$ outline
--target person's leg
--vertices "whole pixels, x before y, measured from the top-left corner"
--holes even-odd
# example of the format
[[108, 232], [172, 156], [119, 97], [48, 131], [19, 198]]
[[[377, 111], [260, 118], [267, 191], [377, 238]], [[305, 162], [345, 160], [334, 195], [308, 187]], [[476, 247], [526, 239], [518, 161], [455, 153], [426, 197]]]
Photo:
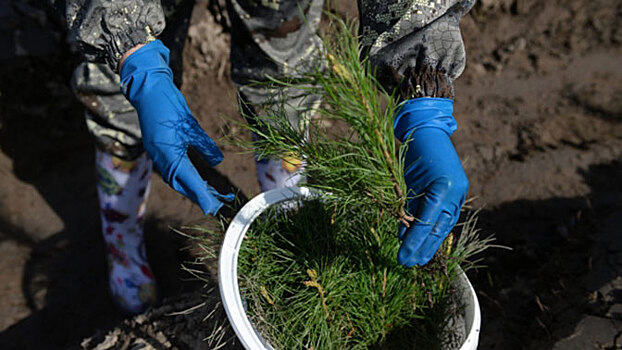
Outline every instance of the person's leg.
[[83, 63], [75, 69], [72, 83], [75, 94], [86, 108], [85, 115], [88, 129], [94, 137], [96, 144], [96, 155], [95, 164], [97, 177], [96, 184], [99, 202], [102, 231], [106, 247], [109, 272], [109, 287], [114, 302], [122, 311], [132, 314], [138, 313], [157, 302], [157, 288], [151, 269], [146, 258], [143, 234], [143, 222], [149, 190], [152, 167], [151, 162], [143, 151], [140, 130], [135, 110], [120, 92], [117, 74], [113, 72], [104, 64]]
[[100, 213], [103, 233], [108, 255], [109, 275], [109, 285], [115, 303], [123, 310], [133, 314], [141, 312], [147, 307], [156, 303], [157, 299], [157, 290], [153, 274], [147, 260], [143, 235], [143, 222], [146, 209], [146, 202], [149, 192], [152, 167], [151, 161], [144, 153], [136, 159], [129, 161], [97, 149], [96, 154], [97, 182], [97, 190], [100, 203]]
[[[247, 122], [253, 123], [252, 119], [262, 115], [267, 110], [283, 109], [292, 125], [297, 128], [305, 129], [307, 120], [320, 104], [319, 96], [309, 96], [296, 89], [285, 89], [274, 91], [265, 86], [254, 84], [254, 82], [265, 82], [268, 76], [279, 78], [291, 78], [322, 65], [322, 45], [317, 33], [323, 4], [323, 0], [314, 0], [248, 1], [230, 0], [227, 4], [232, 25], [231, 54], [231, 73], [233, 82], [237, 84], [241, 101], [240, 107], [245, 116], [251, 116]], [[283, 187], [295, 186], [301, 179], [299, 172], [302, 162], [298, 159], [256, 159], [256, 165], [258, 178], [262, 191]]]
[[[97, 193], [99, 201], [103, 236], [106, 244], [109, 269], [109, 286], [114, 301], [123, 311], [133, 314], [139, 313], [157, 302], [157, 290], [154, 277], [146, 257], [143, 230], [143, 223], [149, 191], [152, 165], [143, 149], [141, 131], [136, 112], [120, 91], [119, 76], [106, 65], [85, 62], [79, 65], [74, 72], [72, 86], [75, 94], [85, 107], [85, 115], [88, 129], [95, 139], [96, 146]], [[173, 69], [176, 84], [181, 84], [182, 53], [194, 0], [164, 0], [163, 5], [167, 19], [167, 26], [160, 38], [171, 49], [171, 65]]]

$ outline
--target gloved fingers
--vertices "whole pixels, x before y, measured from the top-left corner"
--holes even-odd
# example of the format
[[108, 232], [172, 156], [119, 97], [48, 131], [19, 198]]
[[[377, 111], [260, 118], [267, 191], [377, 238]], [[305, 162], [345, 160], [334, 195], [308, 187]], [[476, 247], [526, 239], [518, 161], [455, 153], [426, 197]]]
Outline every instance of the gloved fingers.
[[398, 252], [398, 263], [410, 267], [417, 265], [424, 265], [429, 262], [436, 252], [449, 232], [453, 227], [454, 218], [446, 212], [442, 212], [434, 225], [417, 224], [407, 231], [406, 237], [403, 242]]
[[416, 255], [420, 247], [424, 242], [430, 232], [433, 228], [433, 226], [429, 224], [414, 224], [404, 232], [403, 240], [398, 252], [398, 258], [397, 256], [398, 263], [407, 267], [413, 267], [419, 260], [419, 256]]
[[207, 163], [213, 168], [223, 160], [223, 154], [215, 143], [201, 127], [197, 120], [191, 113], [183, 96], [179, 90], [173, 85], [169, 94], [165, 94], [163, 98], [169, 101], [168, 105], [174, 107], [171, 113], [175, 116], [165, 120], [160, 126], [167, 127], [171, 132], [169, 138], [174, 138], [173, 144], [180, 143], [193, 146]]
[[222, 202], [213, 193], [214, 190], [203, 180], [187, 156], [185, 156], [180, 162], [172, 177], [170, 185], [181, 194], [192, 200], [200, 206], [205, 215], [210, 214], [215, 215], [222, 206]]
[[411, 228], [407, 229], [403, 232], [398, 229], [398, 235], [403, 236], [403, 241], [398, 254], [398, 262], [403, 265], [410, 267], [422, 260], [420, 249], [422, 245], [427, 240], [430, 233], [436, 228], [449, 192], [448, 182], [445, 178], [441, 178], [429, 185], [425, 192], [421, 197], [412, 199], [409, 203], [409, 207], [416, 206], [417, 210], [415, 217], [415, 221], [411, 223]]
[[426, 224], [431, 225], [435, 224], [443, 208], [449, 199], [450, 189], [449, 180], [445, 178], [439, 178], [431, 183], [420, 197], [412, 199], [409, 204], [409, 208], [415, 207], [416, 211], [410, 211], [415, 213], [415, 223]]
[[[409, 200], [407, 204], [406, 210], [407, 214], [412, 215], [416, 220], [410, 224], [411, 226], [419, 222], [423, 222], [416, 214], [418, 214], [418, 211], [421, 200], [423, 197], [423, 195], [417, 195], [416, 197]], [[402, 223], [400, 223], [398, 229], [398, 237], [401, 241], [404, 237], [404, 234], [407, 232], [408, 228]]]
[[401, 240], [405, 239], [404, 238], [404, 236], [408, 229], [403, 223], [400, 223], [398, 229], [398, 238]]
[[419, 258], [414, 264], [420, 265], [424, 265], [430, 261], [442, 243], [453, 227], [454, 218], [450, 214], [443, 212], [439, 217], [437, 222], [415, 254]]
[[199, 198], [199, 204], [203, 211], [205, 215], [216, 215], [222, 206], [224, 201], [228, 202], [233, 201], [235, 197], [233, 193], [231, 193], [224, 195], [220, 193], [205, 181], [204, 180], [205, 195]]
[[232, 193], [224, 194], [224, 195], [220, 193], [206, 182], [205, 183], [206, 185], [208, 190], [212, 196], [220, 200], [221, 201], [231, 202], [235, 199], [235, 195]]
[[223, 154], [215, 143], [200, 126], [197, 121], [192, 131], [188, 134], [190, 143], [198, 152], [205, 161], [212, 167], [218, 165], [223, 159]]

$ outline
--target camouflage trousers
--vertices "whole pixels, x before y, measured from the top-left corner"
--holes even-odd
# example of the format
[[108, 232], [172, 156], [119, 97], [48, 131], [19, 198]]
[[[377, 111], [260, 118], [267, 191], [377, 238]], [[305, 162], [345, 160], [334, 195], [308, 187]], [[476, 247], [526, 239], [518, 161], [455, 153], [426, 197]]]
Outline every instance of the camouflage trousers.
[[[458, 21], [472, 6], [475, 0], [358, 0], [362, 51], [369, 56], [379, 81], [389, 90], [398, 89], [400, 97], [404, 99], [424, 96], [453, 98], [453, 82], [461, 73], [465, 65], [465, 54]], [[314, 67], [322, 62], [322, 44], [317, 34], [324, 0], [227, 0], [227, 8], [231, 25], [231, 77], [243, 99], [253, 106], [264, 104], [274, 93], [250, 83], [265, 80], [266, 76], [287, 77]], [[108, 65], [84, 62], [77, 67], [71, 84], [77, 97], [84, 105], [87, 125], [100, 148], [119, 157], [131, 160], [143, 153], [140, 128], [136, 112], [119, 90], [119, 75], [112, 71]], [[177, 86], [181, 85], [181, 59], [194, 0], [161, 0], [166, 17], [166, 28], [159, 38], [171, 51], [171, 64]], [[307, 106], [319, 104], [319, 99], [301, 97], [295, 90], [282, 92], [286, 96], [290, 122], [300, 124], [310, 108], [300, 108], [302, 103]]]

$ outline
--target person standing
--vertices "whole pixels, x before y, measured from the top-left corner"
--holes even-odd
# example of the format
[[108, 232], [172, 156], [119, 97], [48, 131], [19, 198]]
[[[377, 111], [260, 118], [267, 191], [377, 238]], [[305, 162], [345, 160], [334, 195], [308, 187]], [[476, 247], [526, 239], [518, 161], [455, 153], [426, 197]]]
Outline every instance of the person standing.
[[[84, 106], [87, 125], [96, 141], [97, 186], [101, 212], [102, 230], [107, 247], [112, 297], [121, 309], [132, 314], [140, 313], [157, 301], [157, 287], [145, 254], [142, 223], [145, 214], [152, 163], [171, 187], [199, 205], [205, 214], [216, 214], [224, 202], [233, 199], [231, 194], [222, 195], [202, 179], [186, 155], [187, 149], [192, 146], [211, 167], [217, 165], [224, 156], [194, 118], [181, 92], [181, 57], [193, 4], [191, 0], [65, 0], [61, 5], [71, 35], [86, 60], [76, 68], [72, 81], [74, 92]], [[417, 218], [409, 227], [401, 226], [398, 234], [402, 242], [397, 261], [407, 266], [422, 265], [428, 262], [456, 223], [468, 186], [468, 181], [449, 137], [457, 128], [453, 115], [453, 83], [465, 68], [466, 58], [458, 21], [473, 5], [475, 0], [358, 0], [362, 52], [370, 58], [378, 81], [389, 91], [396, 90], [402, 103], [395, 120], [395, 134], [398, 139], [411, 142], [406, 157], [406, 181], [411, 199], [407, 210]], [[324, 0], [227, 0], [227, 7], [231, 23], [231, 77], [248, 112], [269, 107], [273, 92], [253, 81], [266, 81], [268, 77], [293, 77], [323, 64], [322, 45], [317, 34]], [[256, 161], [258, 177], [262, 190], [294, 185], [301, 179], [295, 169], [278, 158]], [[280, 92], [290, 122], [301, 127], [320, 102], [318, 98], [305, 96], [294, 88]]]

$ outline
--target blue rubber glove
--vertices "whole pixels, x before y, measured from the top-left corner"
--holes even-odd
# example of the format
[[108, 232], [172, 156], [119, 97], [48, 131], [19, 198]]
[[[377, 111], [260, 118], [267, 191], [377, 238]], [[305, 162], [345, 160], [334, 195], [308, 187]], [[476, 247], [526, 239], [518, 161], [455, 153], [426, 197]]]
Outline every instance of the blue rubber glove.
[[199, 204], [204, 213], [214, 215], [223, 205], [222, 201], [230, 201], [234, 198], [233, 194], [222, 195], [203, 180], [187, 156], [187, 149], [191, 145], [212, 168], [223, 160], [223, 155], [217, 146], [201, 127], [191, 113], [182, 94], [174, 84], [172, 72], [169, 66], [169, 50], [157, 39], [132, 53], [124, 62], [121, 71], [121, 87], [125, 96], [137, 110], [145, 149], [164, 179], [172, 188]]
[[458, 156], [450, 140], [450, 135], [458, 128], [453, 115], [453, 100], [441, 98], [418, 98], [403, 102], [394, 120], [394, 134], [401, 142], [408, 142], [408, 148], [405, 157], [405, 181], [409, 191], [408, 212], [416, 218], [408, 228], [400, 224], [398, 235], [402, 242], [398, 255], [398, 262], [408, 267], [426, 264], [433, 256], [445, 238], [457, 222], [468, 188], [468, 181]]

